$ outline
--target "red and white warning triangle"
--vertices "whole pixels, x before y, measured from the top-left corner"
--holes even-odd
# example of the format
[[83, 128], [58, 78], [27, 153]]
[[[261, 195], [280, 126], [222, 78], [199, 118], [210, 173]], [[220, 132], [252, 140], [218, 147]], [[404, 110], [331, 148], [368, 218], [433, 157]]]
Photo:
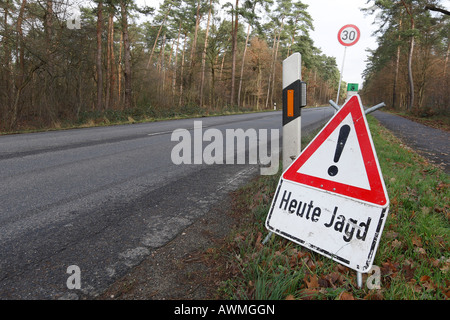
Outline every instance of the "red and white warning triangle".
[[359, 95], [354, 95], [346, 102], [283, 174], [283, 179], [347, 197], [367, 202], [384, 207], [388, 204], [388, 197], [371, 136]]

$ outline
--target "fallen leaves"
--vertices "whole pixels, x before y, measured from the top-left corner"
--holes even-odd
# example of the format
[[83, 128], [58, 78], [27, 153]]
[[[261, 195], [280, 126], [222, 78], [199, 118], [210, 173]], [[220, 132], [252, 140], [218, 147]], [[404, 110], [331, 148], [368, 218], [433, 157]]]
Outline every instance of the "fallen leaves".
[[321, 275], [319, 279], [318, 278], [318, 283], [321, 288], [330, 289], [339, 289], [345, 287], [349, 287], [350, 283], [346, 279], [343, 274], [342, 274], [338, 272], [332, 272], [330, 273]]
[[339, 295], [338, 299], [341, 300], [355, 300], [355, 299], [352, 294], [344, 291]]
[[402, 268], [402, 272], [406, 282], [408, 282], [412, 280], [414, 278], [415, 274], [417, 268], [414, 265], [414, 263], [408, 260], [406, 260], [403, 264]]
[[443, 190], [445, 191], [446, 189], [447, 191], [450, 186], [450, 184], [444, 183], [443, 182], [439, 182], [437, 186], [436, 185], [436, 190], [438, 191]]
[[439, 260], [441, 261], [445, 261], [443, 263], [443, 266], [439, 269], [443, 272], [447, 273], [449, 271], [450, 267], [450, 258], [448, 258], [445, 260], [445, 257], [443, 257]]
[[391, 247], [394, 249], [403, 247], [402, 246], [402, 242], [397, 240], [398, 239], [394, 239], [391, 243]]

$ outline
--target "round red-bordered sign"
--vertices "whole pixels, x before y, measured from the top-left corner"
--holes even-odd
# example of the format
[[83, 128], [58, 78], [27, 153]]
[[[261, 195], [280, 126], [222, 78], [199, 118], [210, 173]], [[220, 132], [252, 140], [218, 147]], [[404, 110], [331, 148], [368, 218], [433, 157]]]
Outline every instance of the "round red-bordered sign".
[[352, 24], [349, 24], [344, 26], [339, 30], [338, 35], [338, 41], [344, 46], [351, 46], [357, 43], [360, 37], [360, 31], [358, 27]]

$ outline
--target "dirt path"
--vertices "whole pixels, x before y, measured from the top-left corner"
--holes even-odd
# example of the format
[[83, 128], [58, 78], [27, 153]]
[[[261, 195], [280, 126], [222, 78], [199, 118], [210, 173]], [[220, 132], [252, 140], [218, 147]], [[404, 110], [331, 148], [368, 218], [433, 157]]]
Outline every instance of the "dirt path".
[[382, 123], [381, 124], [391, 131], [407, 145], [422, 155], [430, 161], [443, 169], [446, 173], [450, 173], [450, 133], [445, 131], [433, 128], [407, 119], [396, 115], [380, 111], [377, 111], [371, 114]]

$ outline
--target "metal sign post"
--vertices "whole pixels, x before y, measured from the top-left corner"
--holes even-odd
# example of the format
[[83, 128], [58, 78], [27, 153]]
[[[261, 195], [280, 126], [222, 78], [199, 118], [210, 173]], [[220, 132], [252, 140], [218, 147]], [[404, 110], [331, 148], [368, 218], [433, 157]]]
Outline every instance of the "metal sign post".
[[336, 102], [334, 103], [338, 104], [339, 102], [339, 97], [341, 85], [343, 76], [343, 72], [345, 60], [347, 47], [344, 47], [344, 53], [343, 57], [342, 64], [340, 72], [340, 76], [338, 88], [336, 100]]

